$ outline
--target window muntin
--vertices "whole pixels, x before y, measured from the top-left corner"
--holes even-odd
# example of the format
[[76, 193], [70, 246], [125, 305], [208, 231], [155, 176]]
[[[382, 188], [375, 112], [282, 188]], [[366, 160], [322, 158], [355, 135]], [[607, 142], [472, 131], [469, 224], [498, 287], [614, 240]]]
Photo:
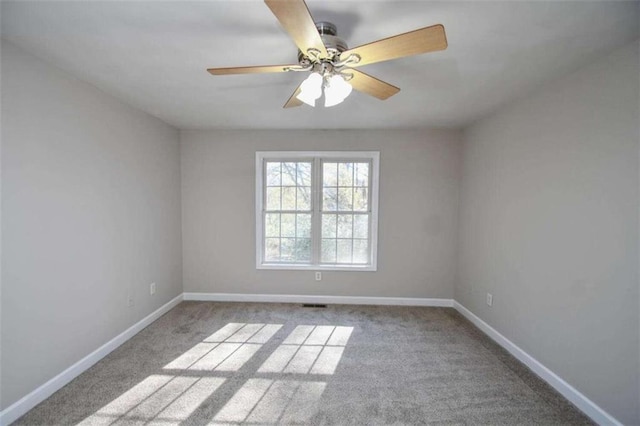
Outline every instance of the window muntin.
[[355, 270], [375, 271], [377, 246], [377, 201], [379, 152], [256, 152], [256, 219], [256, 261], [258, 269], [302, 269]]

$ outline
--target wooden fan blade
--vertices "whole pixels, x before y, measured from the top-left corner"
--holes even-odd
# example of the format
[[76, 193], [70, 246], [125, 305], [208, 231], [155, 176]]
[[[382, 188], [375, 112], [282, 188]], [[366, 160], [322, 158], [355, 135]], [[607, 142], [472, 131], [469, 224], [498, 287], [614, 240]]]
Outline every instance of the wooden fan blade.
[[360, 71], [353, 69], [348, 69], [344, 71], [345, 75], [349, 73], [353, 74], [353, 78], [349, 82], [355, 90], [363, 92], [379, 99], [384, 100], [394, 95], [400, 91], [399, 88], [378, 79]]
[[345, 60], [352, 54], [356, 54], [360, 56], [360, 61], [353, 64], [349, 64], [350, 67], [356, 67], [373, 63], [419, 54], [435, 51], [443, 50], [447, 48], [447, 43], [445, 31], [443, 26], [439, 24], [373, 42], [342, 52], [340, 56], [340, 60]]
[[291, 96], [288, 100], [283, 107], [284, 108], [288, 108], [300, 106], [304, 103], [295, 97], [301, 92], [301, 86], [298, 86]]
[[241, 74], [264, 73], [268, 73], [287, 72], [289, 67], [300, 67], [296, 64], [294, 65], [284, 65], [262, 66], [233, 67], [225, 68], [211, 68], [206, 70], [213, 75], [220, 75]]
[[301, 52], [306, 55], [309, 49], [316, 49], [320, 52], [319, 57], [324, 58], [328, 57], [328, 54], [316, 27], [312, 17], [304, 0], [265, 0], [266, 4], [279, 21], [282, 26], [289, 34]]

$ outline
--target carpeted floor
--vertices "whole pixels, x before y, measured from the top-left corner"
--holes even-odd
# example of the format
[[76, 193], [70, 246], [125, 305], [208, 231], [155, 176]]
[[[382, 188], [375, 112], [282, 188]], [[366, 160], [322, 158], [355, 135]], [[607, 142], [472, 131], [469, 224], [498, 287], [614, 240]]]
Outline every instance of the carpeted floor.
[[288, 304], [183, 302], [16, 422], [21, 425], [81, 424], [86, 425], [131, 424], [187, 425], [290, 424], [344, 424], [361, 425], [442, 423], [447, 424], [593, 424], [588, 419], [546, 384], [452, 309], [440, 308], [352, 306], [340, 305], [323, 308], [308, 308]]

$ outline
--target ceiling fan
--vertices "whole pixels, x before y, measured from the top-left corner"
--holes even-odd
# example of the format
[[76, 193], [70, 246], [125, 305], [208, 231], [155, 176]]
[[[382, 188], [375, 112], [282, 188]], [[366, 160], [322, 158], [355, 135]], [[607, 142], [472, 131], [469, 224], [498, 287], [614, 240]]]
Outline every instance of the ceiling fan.
[[297, 88], [285, 104], [284, 108], [296, 107], [305, 103], [311, 106], [325, 93], [325, 107], [336, 105], [341, 102], [355, 89], [385, 101], [401, 89], [355, 69], [364, 65], [408, 56], [447, 49], [447, 43], [444, 27], [439, 24], [390, 37], [349, 49], [346, 43], [337, 36], [336, 26], [328, 22], [319, 22], [315, 23], [304, 0], [265, 0], [266, 4], [292, 38], [299, 50], [297, 64], [216, 68], [207, 69], [211, 74], [218, 75], [287, 72], [295, 71], [312, 73]]

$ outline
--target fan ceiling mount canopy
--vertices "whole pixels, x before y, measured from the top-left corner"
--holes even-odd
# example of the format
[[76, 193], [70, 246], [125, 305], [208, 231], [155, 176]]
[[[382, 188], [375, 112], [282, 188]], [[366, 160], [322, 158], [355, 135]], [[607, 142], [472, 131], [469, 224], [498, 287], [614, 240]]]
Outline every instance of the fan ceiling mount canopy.
[[296, 107], [305, 103], [313, 107], [324, 92], [326, 108], [341, 103], [354, 89], [383, 100], [399, 92], [399, 88], [362, 72], [354, 68], [368, 64], [446, 49], [447, 45], [445, 30], [440, 24], [427, 27], [394, 36], [349, 49], [347, 43], [338, 36], [336, 25], [329, 22], [314, 22], [312, 17], [304, 0], [265, 0], [266, 4], [293, 40], [298, 48], [298, 64], [293, 64], [220, 68], [209, 68], [208, 73], [219, 75], [288, 72], [310, 72], [309, 76], [299, 85], [285, 104], [284, 108]]

